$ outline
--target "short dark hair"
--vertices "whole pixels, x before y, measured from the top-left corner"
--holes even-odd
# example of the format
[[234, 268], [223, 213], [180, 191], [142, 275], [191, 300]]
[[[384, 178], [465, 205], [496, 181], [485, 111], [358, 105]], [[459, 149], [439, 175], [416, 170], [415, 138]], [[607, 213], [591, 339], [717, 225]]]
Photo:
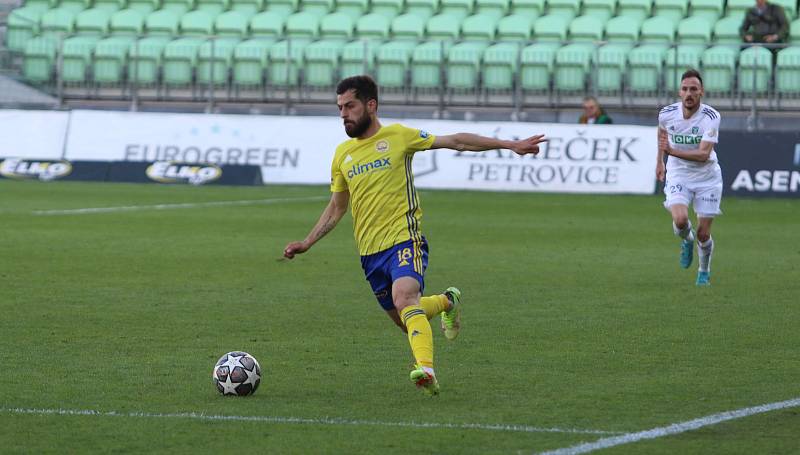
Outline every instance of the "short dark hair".
[[369, 75], [359, 75], [346, 78], [339, 82], [336, 89], [336, 94], [341, 95], [352, 89], [355, 93], [355, 97], [365, 104], [370, 100], [373, 99], [378, 103], [378, 88], [376, 83]]
[[701, 75], [697, 70], [693, 69], [689, 69], [682, 74], [681, 78], [681, 82], [686, 79], [691, 78], [697, 78], [702, 86], [703, 86], [703, 81]]

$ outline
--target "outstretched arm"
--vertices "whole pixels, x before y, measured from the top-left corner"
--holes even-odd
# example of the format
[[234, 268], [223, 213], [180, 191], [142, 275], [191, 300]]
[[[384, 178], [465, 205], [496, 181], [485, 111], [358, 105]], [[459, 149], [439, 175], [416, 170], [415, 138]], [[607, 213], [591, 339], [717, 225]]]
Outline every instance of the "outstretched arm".
[[307, 236], [303, 241], [289, 243], [286, 247], [283, 254], [287, 259], [293, 259], [296, 254], [304, 253], [329, 232], [332, 231], [347, 211], [349, 200], [349, 192], [345, 191], [332, 193], [331, 200], [323, 212], [318, 221]]
[[469, 133], [458, 133], [450, 135], [437, 136], [430, 149], [445, 148], [461, 151], [482, 151], [500, 149], [508, 149], [514, 151], [517, 155], [536, 154], [539, 152], [539, 144], [548, 140], [542, 135], [537, 135], [521, 140], [502, 140]]

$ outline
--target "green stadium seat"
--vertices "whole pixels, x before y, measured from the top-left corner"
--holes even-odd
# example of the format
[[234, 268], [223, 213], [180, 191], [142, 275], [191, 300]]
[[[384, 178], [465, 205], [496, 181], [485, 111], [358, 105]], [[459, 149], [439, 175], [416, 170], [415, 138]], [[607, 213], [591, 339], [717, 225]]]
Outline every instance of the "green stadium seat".
[[470, 41], [492, 42], [495, 38], [497, 29], [497, 17], [492, 14], [476, 14], [466, 18], [463, 22], [461, 28], [461, 35], [463, 40]]
[[703, 71], [704, 89], [709, 92], [731, 92], [734, 84], [735, 70], [736, 62], [738, 54], [738, 48], [724, 45], [719, 45], [707, 49], [703, 52], [701, 62]]
[[[665, 57], [665, 63], [664, 76], [667, 89], [676, 91], [680, 88], [681, 76], [687, 69], [699, 69], [702, 55], [705, 48], [704, 44], [691, 44], [687, 45], [679, 45], [668, 50]], [[697, 19], [704, 20], [702, 17]]]
[[354, 22], [348, 14], [336, 12], [323, 17], [320, 23], [320, 37], [324, 39], [329, 39], [350, 40], [354, 34]]
[[607, 40], [611, 43], [634, 43], [638, 41], [641, 27], [641, 21], [634, 17], [630, 16], [616, 16], [605, 23], [605, 35]]
[[196, 10], [200, 10], [209, 12], [213, 15], [218, 15], [224, 11], [228, 10], [230, 6], [229, 3], [230, 0], [197, 0]]
[[275, 39], [263, 37], [261, 38], [255, 38], [241, 42], [235, 47], [233, 58], [233, 69], [232, 80], [234, 85], [240, 87], [259, 86], [263, 83], [265, 72], [268, 62], [268, 57], [271, 46], [275, 43]]
[[285, 17], [281, 14], [270, 11], [266, 11], [254, 15], [250, 20], [250, 32], [252, 37], [257, 38], [272, 38], [276, 39], [283, 36]]
[[58, 0], [26, 0], [22, 6], [22, 8], [37, 9], [43, 12], [49, 9], [56, 8], [58, 4]]
[[440, 40], [445, 41], [449, 44], [458, 39], [460, 32], [460, 21], [448, 14], [440, 14], [430, 18], [427, 23], [426, 28], [426, 33], [428, 40]]
[[797, 17], [797, 0], [772, 0], [770, 3], [776, 4], [782, 6], [784, 10], [787, 20], [792, 21]]
[[664, 44], [670, 44], [675, 41], [676, 29], [676, 23], [669, 19], [655, 16], [643, 21], [640, 33], [640, 39], [643, 43], [647, 43], [651, 44], [655, 43]]
[[109, 25], [111, 35], [137, 35], [141, 34], [144, 28], [146, 14], [139, 10], [125, 9], [116, 12], [112, 14]]
[[44, 83], [53, 80], [56, 55], [56, 40], [42, 36], [29, 39], [25, 44], [23, 65], [22, 72], [25, 79], [31, 82], [40, 83]]
[[772, 53], [766, 48], [759, 46], [746, 48], [740, 52], [739, 59], [738, 88], [741, 93], [759, 93], [764, 93], [768, 91], [769, 87], [769, 83], [772, 77]]
[[69, 10], [76, 14], [91, 7], [91, 0], [62, 0], [59, 4], [58, 9]]
[[382, 45], [378, 50], [377, 57], [377, 81], [381, 87], [393, 89], [397, 89], [405, 87], [410, 60], [415, 46], [415, 42], [407, 40], [402, 40], [398, 41], [391, 41]]
[[654, 0], [654, 15], [661, 17], [669, 18], [676, 23], [685, 17], [689, 8], [689, 0]]
[[583, 0], [583, 14], [586, 15], [593, 16], [599, 19], [604, 23], [614, 16], [616, 9], [616, 0]]
[[475, 0], [441, 0], [441, 8], [438, 14], [448, 14], [458, 19], [459, 21], [468, 16], [471, 15], [475, 7]]
[[199, 36], [204, 37], [213, 34], [215, 15], [207, 11], [199, 10], [194, 10], [182, 15], [180, 21], [180, 30], [182, 35], [189, 36]]
[[233, 53], [240, 40], [234, 37], [223, 37], [203, 42], [199, 49], [196, 75], [198, 83], [206, 85], [210, 83], [217, 85], [226, 85], [233, 65]]
[[421, 20], [416, 14], [404, 14], [399, 16], [398, 16], [392, 21], [391, 30], [392, 38], [400, 40], [410, 40], [415, 42], [421, 40], [424, 35], [425, 29], [425, 22]]
[[331, 87], [337, 82], [338, 78], [337, 74], [340, 59], [343, 48], [346, 41], [342, 39], [323, 39], [310, 44], [305, 48], [304, 81], [307, 86], [318, 87]]
[[440, 2], [439, 0], [406, 0], [407, 9], [405, 13], [418, 15], [417, 16], [425, 21], [432, 16], [439, 10]]
[[[190, 36], [176, 39], [170, 42], [165, 46], [163, 54], [163, 81], [165, 85], [172, 86], [185, 86], [192, 83], [194, 74], [194, 70], [197, 66], [200, 48], [206, 41], [206, 37], [194, 36]], [[193, 11], [197, 13], [209, 14], [203, 11]], [[184, 23], [186, 19], [185, 14], [181, 22]]]
[[[624, 76], [626, 72], [627, 64], [627, 57], [633, 47], [633, 43], [621, 42], [615, 42], [602, 46], [597, 51], [597, 61], [596, 59], [597, 70], [594, 82], [595, 87], [600, 91], [605, 92], [620, 92], [623, 87]], [[625, 16], [619, 16], [618, 18], [631, 19]]]
[[562, 16], [568, 21], [570, 21], [577, 16], [580, 10], [581, 4], [580, 0], [547, 0], [548, 11], [547, 15], [556, 16]]
[[727, 0], [726, 5], [726, 16], [732, 17], [736, 17], [743, 20], [745, 14], [747, 10], [755, 6], [755, 2], [750, 0]]
[[569, 22], [565, 17], [557, 15], [555, 16], [549, 14], [540, 17], [536, 20], [533, 26], [533, 30], [536, 40], [554, 42], [561, 42], [566, 39], [568, 30]]
[[570, 23], [568, 30], [568, 37], [570, 41], [577, 42], [596, 42], [603, 39], [603, 22], [595, 16], [584, 15], [576, 18]]
[[266, 10], [275, 13], [279, 14], [286, 18], [290, 15], [300, 10], [299, 0], [265, 0]]
[[389, 21], [391, 21], [403, 11], [404, 7], [404, 0], [372, 0], [371, 5], [372, 5], [371, 12], [374, 13], [386, 16]]
[[416, 88], [436, 88], [442, 86], [442, 68], [449, 48], [442, 41], [436, 40], [422, 43], [417, 46], [413, 51], [411, 61], [411, 85]]
[[369, 8], [368, 0], [338, 0], [336, 3], [336, 12], [347, 14], [353, 22], [357, 22], [362, 17], [366, 14]]
[[511, 0], [511, 14], [517, 14], [530, 15], [534, 20], [545, 13], [545, 0]]
[[155, 10], [159, 9], [160, 5], [160, 0], [128, 0], [127, 9], [135, 10], [141, 12], [144, 16]]
[[723, 15], [725, 0], [690, 0], [690, 17], [703, 17], [713, 24]]
[[484, 51], [483, 58], [483, 88], [496, 91], [509, 91], [513, 89], [515, 84], [515, 76], [517, 73], [521, 46], [517, 43], [502, 42], [489, 47]]
[[617, 14], [620, 15], [630, 16], [636, 18], [641, 21], [650, 16], [652, 11], [652, 0], [619, 0], [617, 10]]
[[159, 72], [163, 62], [163, 53], [166, 46], [171, 40], [171, 37], [167, 35], [157, 35], [143, 38], [131, 44], [129, 50], [129, 62], [127, 74], [128, 80], [139, 86], [145, 85], [150, 86], [156, 85], [159, 80]]
[[800, 18], [790, 23], [790, 29], [789, 42], [795, 44], [800, 43]]
[[535, 20], [530, 15], [522, 14], [511, 14], [500, 19], [497, 26], [497, 32], [496, 39], [499, 41], [518, 41], [525, 42], [530, 40], [532, 35], [532, 26]]
[[195, 0], [163, 0], [162, 9], [174, 11], [181, 15], [186, 13], [189, 11], [194, 9], [196, 2]]
[[301, 11], [308, 13], [315, 14], [320, 17], [324, 16], [330, 13], [334, 8], [334, 0], [302, 0], [301, 5]]
[[465, 90], [473, 90], [479, 85], [480, 79], [480, 71], [482, 57], [489, 44], [488, 42], [462, 42], [451, 47], [448, 54], [448, 64], [446, 65], [447, 85], [448, 89]]
[[246, 37], [248, 33], [248, 17], [242, 11], [236, 10], [230, 10], [217, 16], [214, 23], [215, 32], [217, 36], [225, 37], [238, 38], [242, 39]]
[[68, 9], [57, 8], [45, 12], [41, 17], [39, 27], [41, 36], [45, 37], [58, 38], [59, 35], [66, 35], [71, 34], [74, 30], [74, 26], [76, 14], [74, 10]]
[[475, 13], [495, 17], [496, 20], [505, 16], [509, 13], [511, 6], [511, 0], [476, 0]]
[[230, 6], [231, 10], [237, 11], [247, 16], [247, 17], [251, 17], [264, 9], [265, 5], [265, 0], [230, 0]]
[[94, 9], [100, 9], [108, 11], [110, 14], [125, 8], [127, 4], [127, 0], [95, 0], [93, 6]]
[[712, 30], [711, 24], [704, 17], [690, 17], [680, 21], [678, 24], [677, 35], [678, 42], [684, 44], [695, 44], [704, 45], [711, 42]]
[[726, 17], [717, 21], [713, 28], [714, 42], [718, 44], [731, 44], [738, 45], [742, 43], [742, 40], [739, 31], [742, 21], [734, 17]]
[[158, 10], [149, 14], [145, 20], [145, 31], [148, 36], [161, 36], [174, 37], [178, 35], [180, 26], [181, 14], [174, 10]]
[[97, 42], [102, 38], [97, 34], [92, 35], [83, 35], [73, 36], [64, 40], [62, 47], [62, 62], [61, 77], [64, 82], [71, 83], [83, 83], [87, 81], [88, 70], [91, 65], [92, 56]]
[[663, 63], [668, 46], [661, 44], [645, 44], [633, 49], [629, 54], [628, 63], [628, 85], [629, 89], [635, 92], [642, 92], [655, 93], [661, 85], [660, 76], [662, 73]]
[[11, 11], [7, 17], [6, 41], [6, 45], [8, 49], [14, 52], [21, 52], [25, 50], [27, 41], [39, 33], [39, 21], [46, 10], [39, 7], [24, 6]]
[[285, 36], [289, 38], [314, 39], [318, 37], [321, 17], [314, 13], [304, 12], [300, 12], [291, 15], [287, 18], [285, 26]]
[[[365, 39], [348, 43], [343, 47], [340, 68], [340, 78], [364, 74], [373, 74], [378, 49], [380, 46], [380, 41], [375, 39]], [[372, 13], [378, 16], [386, 18], [383, 15]]]
[[[271, 46], [269, 56], [267, 68], [268, 76], [268, 82], [272, 85], [285, 87], [297, 85], [299, 81], [300, 70], [304, 62], [303, 57], [305, 48], [312, 42], [312, 38], [308, 37], [298, 36], [290, 39], [278, 42]], [[307, 14], [305, 13], [295, 13], [298, 14]]]
[[778, 52], [775, 70], [775, 89], [778, 94], [791, 94], [796, 95], [800, 94], [800, 47], [794, 46], [782, 50]]
[[390, 22], [387, 16], [379, 13], [370, 13], [360, 18], [356, 25], [356, 35], [362, 39], [384, 40], [388, 38], [390, 33]]
[[95, 45], [94, 58], [92, 64], [92, 70], [94, 82], [105, 85], [112, 84], [120, 84], [123, 80], [124, 74], [124, 70], [127, 64], [130, 46], [134, 41], [134, 36], [111, 36], [100, 41]]
[[523, 90], [530, 91], [544, 91], [549, 90], [551, 77], [554, 66], [556, 53], [560, 46], [558, 43], [545, 42], [543, 43], [538, 43], [527, 46], [522, 49], [520, 59], [520, 86]]
[[556, 52], [554, 80], [554, 89], [561, 91], [584, 91], [586, 88], [586, 79], [590, 72], [595, 46], [589, 43], [573, 43], [562, 47]]
[[99, 36], [106, 35], [109, 31], [110, 20], [112, 11], [105, 9], [94, 8], [80, 12], [76, 17], [75, 22], [75, 33], [81, 35], [95, 35]]

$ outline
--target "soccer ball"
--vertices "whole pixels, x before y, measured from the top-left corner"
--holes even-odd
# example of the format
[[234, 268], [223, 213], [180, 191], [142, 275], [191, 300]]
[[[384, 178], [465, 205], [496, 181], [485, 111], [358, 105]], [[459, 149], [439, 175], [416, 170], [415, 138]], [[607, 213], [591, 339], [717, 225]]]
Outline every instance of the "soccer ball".
[[257, 360], [248, 353], [239, 351], [233, 351], [222, 356], [215, 365], [212, 374], [213, 381], [218, 391], [224, 395], [229, 395], [246, 396], [254, 393], [259, 386], [261, 378], [261, 369]]

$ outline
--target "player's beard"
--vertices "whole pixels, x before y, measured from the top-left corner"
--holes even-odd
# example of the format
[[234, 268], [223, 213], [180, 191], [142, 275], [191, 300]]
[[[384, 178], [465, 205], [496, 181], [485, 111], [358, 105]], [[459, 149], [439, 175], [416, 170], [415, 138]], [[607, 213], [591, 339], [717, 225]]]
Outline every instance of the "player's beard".
[[368, 112], [365, 111], [363, 115], [359, 119], [352, 123], [345, 122], [345, 129], [346, 133], [349, 137], [354, 138], [359, 137], [364, 134], [371, 125], [372, 124], [372, 120]]

